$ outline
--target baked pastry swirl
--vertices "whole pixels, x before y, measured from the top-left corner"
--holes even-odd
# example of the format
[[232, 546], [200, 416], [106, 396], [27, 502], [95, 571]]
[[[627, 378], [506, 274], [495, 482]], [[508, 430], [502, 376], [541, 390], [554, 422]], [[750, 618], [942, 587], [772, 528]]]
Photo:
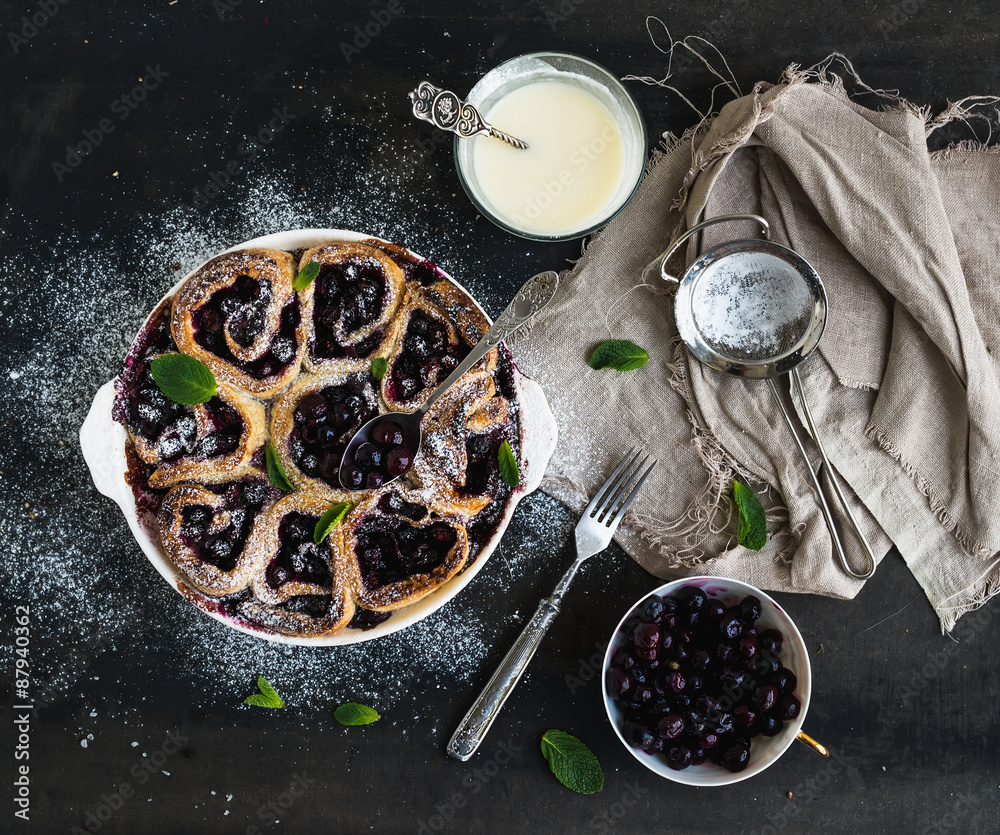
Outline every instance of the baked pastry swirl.
[[304, 253], [300, 262], [300, 270], [313, 261], [319, 264], [319, 272], [305, 299], [304, 317], [310, 326], [305, 364], [308, 370], [319, 373], [367, 370], [375, 357], [388, 355], [394, 346], [399, 326], [398, 311], [403, 300], [405, 285], [403, 271], [396, 262], [381, 250], [364, 244], [346, 244], [340, 243], [313, 248]]
[[[114, 416], [128, 428], [131, 451], [128, 477], [139, 507], [152, 510], [165, 553], [180, 575], [182, 592], [198, 606], [260, 632], [307, 638], [368, 628], [444, 587], [474, 561], [503, 519], [513, 492], [500, 477], [498, 454], [504, 440], [520, 458], [520, 419], [516, 370], [504, 345], [492, 350], [425, 415], [423, 446], [409, 471], [398, 482], [349, 493], [340, 489], [339, 467], [348, 439], [369, 418], [418, 407], [488, 329], [488, 321], [472, 300], [433, 266], [395, 245], [373, 239], [358, 243], [331, 242], [301, 252], [248, 248], [217, 257], [200, 268], [157, 308], [135, 341], [118, 380]], [[149, 365], [156, 356], [178, 351], [200, 359], [216, 375], [217, 395], [203, 405], [184, 406], [167, 399], [153, 380]], [[285, 493], [265, 475], [264, 447], [270, 442], [293, 489]], [[344, 518], [329, 531], [316, 531], [324, 512], [341, 502], [350, 505]], [[292, 288], [296, 272], [314, 261], [321, 266], [313, 282], [302, 291]], [[385, 372], [376, 376], [373, 359], [385, 358]]]
[[374, 492], [357, 505], [342, 531], [341, 544], [350, 570], [353, 593], [359, 606], [376, 611], [393, 611], [418, 601], [451, 579], [465, 564], [469, 554], [468, 533], [459, 518], [434, 512], [435, 503], [403, 485], [392, 484]]
[[239, 387], [256, 396], [269, 397], [281, 390], [296, 376], [306, 347], [308, 326], [301, 314], [310, 294], [307, 289], [304, 300], [293, 290], [294, 260], [289, 253], [263, 249], [248, 249], [222, 255], [211, 260], [186, 282], [177, 295], [173, 304], [171, 330], [179, 350], [204, 362], [221, 380]]
[[168, 306], [160, 305], [139, 339], [144, 342], [144, 351], [131, 354], [119, 379], [121, 393], [116, 402], [115, 418], [125, 425], [137, 456], [152, 468], [148, 479], [151, 487], [161, 489], [185, 481], [220, 483], [236, 479], [251, 471], [253, 455], [266, 441], [265, 410], [263, 404], [238, 388], [220, 382], [217, 396], [202, 405], [186, 406], [170, 401], [157, 387], [150, 369], [155, 357], [178, 350], [167, 323]]

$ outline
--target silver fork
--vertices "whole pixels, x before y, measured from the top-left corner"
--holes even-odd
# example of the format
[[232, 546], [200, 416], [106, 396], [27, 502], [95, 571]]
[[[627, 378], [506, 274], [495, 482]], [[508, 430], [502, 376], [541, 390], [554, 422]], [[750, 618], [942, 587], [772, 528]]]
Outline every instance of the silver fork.
[[503, 705], [518, 683], [551, 624], [560, 610], [562, 599], [583, 562], [606, 549], [625, 514], [657, 461], [650, 458], [637, 448], [632, 448], [589, 503], [575, 529], [577, 558], [565, 573], [550, 596], [541, 600], [537, 610], [451, 738], [446, 749], [449, 755], [463, 761], [468, 760], [478, 748]]

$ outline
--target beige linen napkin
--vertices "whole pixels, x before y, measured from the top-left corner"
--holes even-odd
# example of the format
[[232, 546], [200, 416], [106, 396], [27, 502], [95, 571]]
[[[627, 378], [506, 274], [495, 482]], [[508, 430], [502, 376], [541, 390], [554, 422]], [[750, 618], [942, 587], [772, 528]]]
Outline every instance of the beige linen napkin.
[[[673, 288], [659, 277], [658, 258], [680, 232], [702, 219], [743, 211], [761, 214], [771, 223], [774, 239], [802, 253], [824, 279], [829, 301], [828, 324], [819, 348], [799, 369], [830, 459], [846, 483], [854, 511], [878, 555], [895, 543], [947, 629], [1000, 588], [1000, 378], [1000, 153], [969, 143], [929, 154], [926, 134], [965, 112], [959, 106], [932, 122], [926, 113], [898, 99], [890, 111], [874, 111], [852, 101], [827, 61], [808, 71], [788, 70], [778, 86], [762, 83], [655, 156], [633, 201], [591, 243], [548, 308], [513, 345], [521, 367], [543, 385], [559, 421], [560, 440], [543, 488], [579, 511], [621, 455], [635, 443], [652, 451], [661, 461], [616, 539], [645, 568], [661, 578], [695, 572], [732, 576], [768, 589], [853, 597], [863, 584], [843, 574], [834, 560], [830, 536], [798, 453], [765, 383], [731, 378], [701, 365], [678, 343], [673, 315]], [[759, 553], [736, 544], [729, 491], [734, 474], [749, 479], [768, 509], [769, 545]], [[628, 338], [649, 350], [650, 362], [637, 372], [592, 371], [585, 361], [596, 344], [610, 338]], [[670, 265], [676, 276], [701, 252], [723, 241], [758, 234], [750, 223], [712, 226]], [[831, 501], [850, 560], [860, 570], [865, 560], [835, 500]], [[812, 466], [821, 464], [810, 440]], [[788, 397], [802, 421], [801, 404]]]

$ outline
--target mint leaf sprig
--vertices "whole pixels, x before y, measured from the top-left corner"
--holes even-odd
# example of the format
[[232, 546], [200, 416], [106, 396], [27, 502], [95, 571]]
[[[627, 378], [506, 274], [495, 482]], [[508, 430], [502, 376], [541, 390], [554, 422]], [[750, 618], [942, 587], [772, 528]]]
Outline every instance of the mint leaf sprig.
[[521, 476], [517, 460], [508, 441], [504, 440], [500, 446], [498, 452], [498, 458], [499, 470], [501, 478], [508, 487], [515, 488], [520, 484]]
[[213, 373], [204, 363], [194, 357], [179, 353], [170, 353], [158, 356], [151, 361], [150, 370], [156, 385], [165, 396], [176, 403], [183, 405], [193, 405], [205, 403], [217, 394], [217, 383]]
[[733, 479], [733, 497], [738, 517], [737, 538], [740, 545], [756, 551], [763, 549], [767, 541], [766, 518], [765, 512], [757, 496], [749, 487], [739, 480]]
[[293, 289], [297, 291], [301, 291], [305, 289], [313, 282], [320, 272], [320, 263], [312, 261], [304, 266], [299, 272], [293, 282]]
[[295, 490], [294, 485], [290, 482], [281, 462], [277, 455], [275, 448], [272, 442], [268, 441], [265, 447], [265, 464], [266, 470], [269, 480], [274, 487], [285, 492], [291, 492]]
[[349, 513], [353, 506], [351, 502], [339, 502], [331, 505], [327, 511], [322, 515], [318, 521], [314, 531], [314, 543], [319, 545], [346, 516]]
[[285, 704], [281, 699], [272, 685], [262, 676], [258, 676], [257, 681], [257, 685], [260, 692], [250, 695], [244, 700], [244, 704], [262, 707], [273, 708], [284, 708]]
[[628, 371], [635, 370], [645, 365], [649, 359], [647, 351], [629, 340], [610, 340], [599, 344], [591, 355], [588, 364], [595, 369], [611, 368], [618, 371]]
[[356, 726], [370, 724], [382, 718], [375, 710], [365, 705], [354, 702], [350, 702], [341, 705], [336, 708], [334, 715], [337, 721], [341, 724], [347, 726]]
[[542, 752], [556, 778], [566, 787], [581, 794], [592, 794], [602, 790], [604, 783], [604, 774], [596, 757], [584, 743], [576, 737], [560, 730], [550, 729], [544, 733], [540, 743]]
[[371, 367], [371, 375], [377, 380], [382, 380], [386, 373], [388, 368], [388, 363], [385, 357], [380, 356], [372, 360]]

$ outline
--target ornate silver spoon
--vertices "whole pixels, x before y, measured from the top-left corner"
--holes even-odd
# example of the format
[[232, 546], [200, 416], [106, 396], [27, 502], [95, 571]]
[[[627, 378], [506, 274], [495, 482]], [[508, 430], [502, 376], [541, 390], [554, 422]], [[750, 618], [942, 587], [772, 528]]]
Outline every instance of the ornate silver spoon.
[[413, 114], [418, 118], [430, 122], [440, 129], [453, 132], [464, 138], [485, 134], [499, 139], [514, 147], [522, 150], [528, 147], [526, 143], [488, 124], [475, 106], [460, 99], [454, 92], [441, 89], [423, 80], [415, 90], [408, 94], [413, 106]]
[[[537, 274], [528, 280], [488, 331], [449, 375], [430, 395], [419, 410], [409, 413], [393, 412], [372, 418], [360, 427], [347, 445], [340, 464], [339, 479], [342, 486], [348, 490], [365, 489], [391, 482], [408, 471], [419, 451], [422, 433], [421, 421], [423, 417], [441, 396], [494, 347], [518, 329], [551, 300], [558, 286], [558, 275], [551, 270]], [[358, 460], [358, 451], [364, 444], [369, 446], [369, 454], [374, 451], [379, 454], [379, 462]], [[376, 472], [381, 480], [378, 485], [368, 485], [368, 476]]]

